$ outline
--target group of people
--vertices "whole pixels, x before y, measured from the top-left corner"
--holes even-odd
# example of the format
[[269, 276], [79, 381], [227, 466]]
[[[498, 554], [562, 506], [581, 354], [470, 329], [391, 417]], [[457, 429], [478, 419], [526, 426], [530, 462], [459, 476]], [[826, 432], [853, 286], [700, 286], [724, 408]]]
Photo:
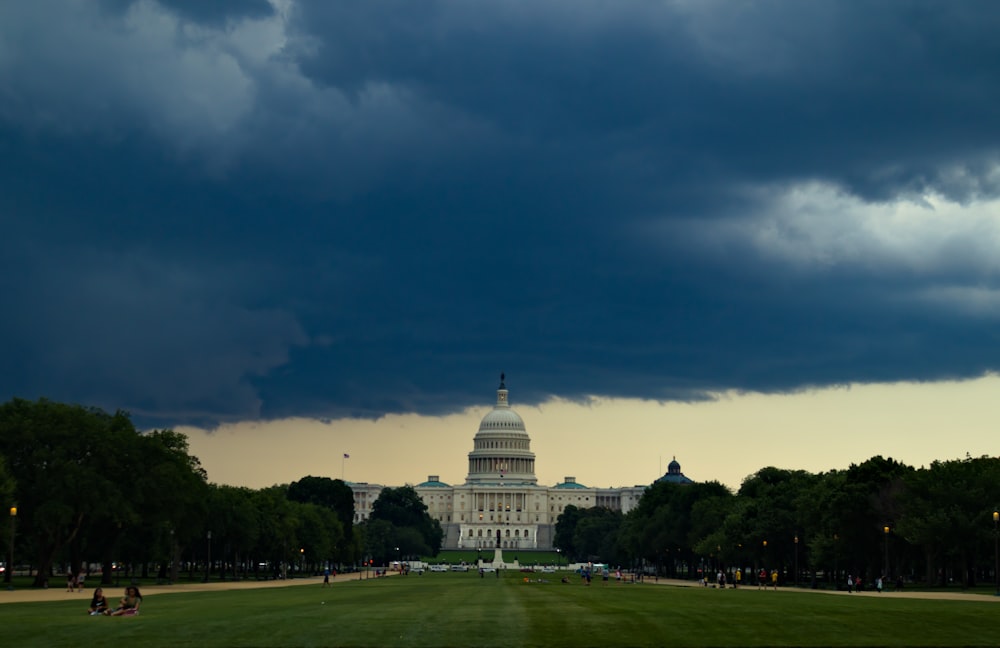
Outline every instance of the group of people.
[[77, 573], [71, 570], [67, 572], [67, 592], [72, 592], [75, 590], [82, 592], [84, 587], [85, 579], [85, 573], [83, 572]]
[[130, 586], [125, 589], [123, 597], [120, 600], [118, 606], [112, 609], [101, 587], [95, 589], [90, 606], [87, 613], [92, 616], [133, 616], [138, 614], [140, 605], [142, 601], [142, 597], [137, 586]]
[[[863, 579], [859, 576], [855, 577], [848, 575], [846, 585], [849, 594], [853, 591], [862, 592], [864, 587]], [[881, 574], [875, 578], [874, 587], [877, 592], [881, 593], [887, 582]], [[901, 590], [903, 585], [901, 576], [896, 582], [896, 591]]]
[[[734, 590], [743, 584], [743, 571], [738, 568], [727, 578], [727, 572], [720, 569], [716, 572], [715, 584], [711, 585], [714, 588], [726, 589], [728, 583]], [[762, 567], [756, 575], [758, 589], [766, 589], [770, 587], [777, 589], [779, 575], [777, 569], [769, 571]], [[752, 584], [754, 575], [752, 569], [747, 569], [747, 580]], [[709, 578], [702, 577], [700, 581], [702, 586], [709, 587], [710, 583]]]
[[761, 568], [757, 574], [758, 584], [758, 589], [766, 589], [768, 586], [768, 581], [770, 578], [770, 585], [773, 589], [777, 590], [779, 575], [777, 569], [772, 569], [769, 576], [767, 569]]

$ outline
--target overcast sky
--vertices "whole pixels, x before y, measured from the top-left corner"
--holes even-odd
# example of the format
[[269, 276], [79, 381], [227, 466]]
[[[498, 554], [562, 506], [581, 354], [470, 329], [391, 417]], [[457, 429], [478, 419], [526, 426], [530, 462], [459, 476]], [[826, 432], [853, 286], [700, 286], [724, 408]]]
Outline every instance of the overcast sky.
[[[514, 404], [688, 404], [731, 395], [790, 398], [848, 385], [935, 384], [989, 376], [1000, 364], [1000, 6], [995, 2], [770, 2], [541, 0], [536, 2], [261, 0], [35, 0], [0, 4], [0, 363], [0, 397], [46, 398], [129, 411], [141, 426], [214, 428], [282, 421], [385, 421], [385, 415], [420, 415], [434, 421], [492, 404], [500, 370], [508, 372]], [[460, 455], [470, 450], [475, 423], [460, 439]]]

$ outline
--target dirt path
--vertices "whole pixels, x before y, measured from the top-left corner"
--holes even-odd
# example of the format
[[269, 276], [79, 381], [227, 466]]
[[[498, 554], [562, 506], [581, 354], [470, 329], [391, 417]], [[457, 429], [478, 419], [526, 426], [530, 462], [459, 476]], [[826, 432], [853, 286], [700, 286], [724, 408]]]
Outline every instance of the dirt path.
[[[306, 585], [321, 586], [322, 576], [315, 577], [264, 581], [253, 580], [225, 581], [206, 583], [184, 583], [169, 585], [142, 585], [141, 590], [143, 597], [167, 593], [217, 591], [243, 589], [267, 588]], [[89, 604], [93, 591], [99, 585], [95, 582], [92, 588], [89, 584], [82, 592], [68, 592], [63, 588], [57, 587], [46, 589], [25, 588], [12, 590], [0, 590], [0, 603], [27, 602], [39, 602], [76, 599], [84, 605]], [[103, 586], [109, 601], [116, 600], [127, 583], [116, 585]], [[363, 573], [353, 573], [331, 577], [331, 585], [352, 580], [359, 580]]]
[[[847, 591], [780, 587], [776, 590], [771, 589], [759, 590], [763, 592], [823, 594], [841, 596], [899, 598], [945, 600], [961, 600], [1000, 603], [1000, 597], [987, 594], [981, 594], [952, 591], [885, 591], [881, 593], [870, 591], [848, 593]], [[699, 583], [695, 581], [664, 579], [654, 580], [646, 579], [645, 583], [683, 587], [700, 587]], [[755, 585], [740, 586], [742, 591], [759, 591]]]
[[[186, 583], [170, 585], [148, 585], [142, 587], [143, 597], [165, 593], [194, 592], [283, 587], [302, 585], [321, 586], [322, 576], [308, 578], [262, 581], [250, 580], [203, 583]], [[923, 591], [882, 592], [851, 592], [780, 587], [776, 590], [766, 590], [769, 594], [780, 593], [803, 593], [842, 596], [976, 601], [1000, 603], [1000, 597], [989, 595], [947, 591], [943, 592]], [[82, 592], [68, 592], [61, 587], [46, 589], [32, 589], [0, 590], [0, 603], [29, 602], [38, 602], [76, 599], [87, 605], [94, 588], [87, 588]], [[679, 587], [699, 587], [697, 582], [683, 580], [661, 579], [646, 579], [644, 584]], [[331, 585], [360, 579], [364, 573], [351, 573], [331, 578]], [[124, 585], [104, 587], [109, 600], [116, 600], [119, 591], [124, 589]], [[755, 586], [740, 587], [740, 592], [759, 592]]]

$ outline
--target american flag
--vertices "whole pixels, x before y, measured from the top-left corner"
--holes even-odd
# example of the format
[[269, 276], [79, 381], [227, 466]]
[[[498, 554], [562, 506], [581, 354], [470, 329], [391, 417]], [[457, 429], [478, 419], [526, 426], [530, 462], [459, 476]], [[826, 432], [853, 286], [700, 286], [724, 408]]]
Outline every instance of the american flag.
[[350, 458], [350, 455], [346, 453], [344, 453], [343, 456], [343, 458]]

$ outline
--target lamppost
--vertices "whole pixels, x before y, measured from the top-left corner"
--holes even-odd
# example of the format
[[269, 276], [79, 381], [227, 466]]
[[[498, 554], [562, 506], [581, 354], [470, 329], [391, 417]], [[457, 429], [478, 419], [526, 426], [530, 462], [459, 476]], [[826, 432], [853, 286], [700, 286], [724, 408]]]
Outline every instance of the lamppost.
[[835, 533], [833, 536], [833, 551], [834, 559], [833, 580], [835, 589], [839, 589], [840, 580], [839, 578], [837, 566], [838, 554], [838, 545], [839, 535]]
[[13, 574], [15, 526], [17, 513], [17, 506], [11, 506], [9, 510], [10, 516], [10, 533], [8, 559], [5, 574], [5, 579], [8, 584], [7, 590], [13, 590]]
[[175, 530], [171, 527], [169, 530], [169, 541], [171, 561], [170, 571], [168, 576], [170, 584], [176, 583], [177, 564], [175, 546]]
[[884, 578], [888, 579], [890, 575], [889, 562], [889, 551], [888, 544], [889, 538], [890, 528], [887, 524], [883, 529], [885, 538], [885, 551], [884, 574]]
[[998, 522], [1000, 522], [1000, 512], [994, 510], [993, 515], [994, 526], [995, 546], [995, 578], [996, 586], [995, 595], [1000, 597], [1000, 526], [998, 526]]
[[300, 576], [304, 576], [305, 575], [304, 570], [304, 548], [300, 548]]
[[208, 583], [211, 564], [211, 543], [212, 533], [210, 529], [206, 534], [207, 550], [207, 554], [206, 569], [205, 573], [204, 582]]
[[794, 584], [797, 588], [798, 569], [797, 546], [798, 548], [799, 538], [796, 533], [794, 537], [794, 565], [795, 569]]

